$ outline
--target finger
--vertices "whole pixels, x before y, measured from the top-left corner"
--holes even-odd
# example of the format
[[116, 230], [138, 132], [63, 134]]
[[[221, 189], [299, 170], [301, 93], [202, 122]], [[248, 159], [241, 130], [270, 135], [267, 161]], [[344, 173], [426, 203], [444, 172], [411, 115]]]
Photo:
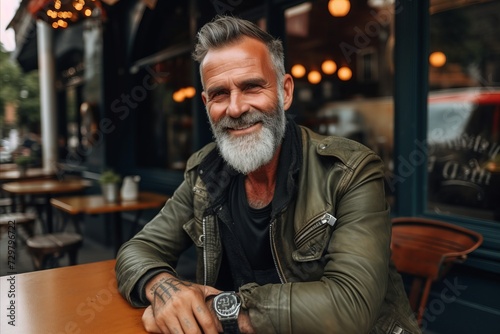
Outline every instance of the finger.
[[216, 295], [222, 292], [222, 291], [212, 287], [208, 286], [203, 286], [203, 291], [205, 298], [209, 296]]
[[[169, 303], [168, 307], [164, 307], [159, 313], [156, 309], [152, 309], [155, 315], [157, 325], [163, 332], [170, 333], [203, 333], [193, 311], [192, 306], [176, 298]], [[204, 333], [209, 333], [209, 331]]]
[[177, 318], [174, 318], [169, 321], [168, 325], [164, 322], [157, 322], [158, 326], [162, 329], [162, 333], [166, 334], [173, 333], [185, 333], [187, 332], [183, 331], [182, 327]]
[[[198, 300], [193, 303], [189, 309], [183, 310], [181, 306], [177, 307], [177, 314], [176, 318], [182, 327], [183, 333], [217, 333], [216, 329], [211, 316], [210, 312], [204, 303], [199, 303], [202, 302]], [[171, 327], [168, 328], [174, 333]]]
[[155, 319], [152, 308], [151, 306], [148, 306], [145, 310], [142, 317], [143, 326], [148, 333], [162, 333], [162, 331], [158, 326]]
[[167, 318], [163, 317], [163, 323], [158, 323], [162, 328], [164, 324], [168, 329], [170, 333], [184, 333], [189, 334], [194, 333], [198, 334], [205, 333], [209, 333], [202, 330], [195, 317], [195, 316], [190, 309], [189, 312], [179, 312], [173, 313]]
[[202, 329], [204, 333], [218, 333], [217, 324], [214, 318], [215, 317], [205, 303], [201, 304], [193, 305], [193, 313], [196, 318], [197, 322]]
[[179, 320], [182, 327], [183, 333], [190, 333], [188, 334], [195, 333], [208, 333], [202, 329], [196, 319], [192, 314], [189, 315], [185, 315], [181, 318], [177, 319]]

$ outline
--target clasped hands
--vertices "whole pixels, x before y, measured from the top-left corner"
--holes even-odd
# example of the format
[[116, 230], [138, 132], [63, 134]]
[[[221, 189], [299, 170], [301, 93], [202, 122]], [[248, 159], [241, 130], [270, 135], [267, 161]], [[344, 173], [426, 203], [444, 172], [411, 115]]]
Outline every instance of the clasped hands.
[[[146, 309], [142, 317], [142, 319], [145, 330], [151, 333], [222, 333], [223, 331], [222, 326], [213, 309], [212, 302], [213, 298], [222, 291], [209, 286], [201, 285], [181, 280], [167, 273], [161, 273], [150, 280], [146, 286], [146, 295], [151, 304]], [[239, 314], [238, 322], [241, 333], [254, 333], [248, 314], [244, 309]]]

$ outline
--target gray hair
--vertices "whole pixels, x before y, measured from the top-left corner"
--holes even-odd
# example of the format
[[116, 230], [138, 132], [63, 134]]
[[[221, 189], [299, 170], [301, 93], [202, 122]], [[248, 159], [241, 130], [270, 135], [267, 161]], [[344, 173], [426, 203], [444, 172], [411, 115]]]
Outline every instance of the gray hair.
[[284, 58], [284, 54], [282, 42], [261, 29], [255, 24], [249, 21], [229, 16], [216, 16], [212, 21], [204, 25], [197, 34], [197, 41], [194, 51], [192, 55], [194, 60], [200, 63], [200, 75], [202, 75], [201, 70], [201, 64], [207, 53], [211, 50], [227, 46], [240, 40], [246, 36], [263, 42], [267, 47], [270, 55], [272, 66], [276, 74], [278, 84], [282, 84], [285, 73]]

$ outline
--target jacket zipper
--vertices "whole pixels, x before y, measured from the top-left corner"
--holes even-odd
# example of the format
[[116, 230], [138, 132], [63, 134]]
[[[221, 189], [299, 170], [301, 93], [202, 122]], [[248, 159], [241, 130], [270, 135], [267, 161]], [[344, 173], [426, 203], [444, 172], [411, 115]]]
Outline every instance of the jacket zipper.
[[204, 217], [202, 221], [203, 236], [202, 234], [201, 238], [204, 240], [202, 240], [203, 250], [204, 273], [204, 285], [207, 285], [208, 280], [207, 257], [207, 252], [205, 239], [206, 235], [206, 217]]
[[314, 218], [315, 222], [306, 228], [305, 229], [301, 234], [301, 235], [297, 237], [296, 242], [297, 247], [300, 247], [301, 242], [307, 237], [314, 234], [314, 233], [318, 233], [321, 231], [316, 231], [316, 229], [325, 225], [326, 223], [332, 226], [336, 223], [336, 218], [328, 213], [323, 213], [317, 217]]
[[269, 233], [271, 249], [271, 253], [273, 258], [274, 265], [281, 283], [283, 284], [287, 282], [286, 281], [285, 278], [280, 269], [280, 268], [277, 257], [275, 245], [273, 241], [273, 231], [272, 231], [274, 224], [276, 220], [273, 220], [270, 224], [269, 229]]

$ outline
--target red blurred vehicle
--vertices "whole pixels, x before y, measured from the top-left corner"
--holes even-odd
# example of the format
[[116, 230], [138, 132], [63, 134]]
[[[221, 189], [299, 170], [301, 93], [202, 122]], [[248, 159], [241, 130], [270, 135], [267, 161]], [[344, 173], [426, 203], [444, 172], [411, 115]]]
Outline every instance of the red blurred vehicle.
[[428, 138], [428, 170], [429, 200], [449, 204], [488, 209], [496, 209], [500, 204], [500, 89], [477, 88], [468, 90], [441, 91], [436, 93], [431, 93], [429, 99]]
[[[457, 89], [430, 92], [428, 102], [428, 133], [427, 137], [428, 157], [428, 200], [434, 204], [451, 204], [466, 208], [500, 209], [500, 123], [500, 88], [461, 88]], [[315, 124], [307, 124], [320, 133], [327, 135], [337, 135], [354, 139], [372, 148], [383, 158], [386, 164], [389, 184], [394, 175], [393, 166], [393, 121], [394, 109], [392, 96], [384, 98], [329, 102], [319, 109], [314, 120]]]

